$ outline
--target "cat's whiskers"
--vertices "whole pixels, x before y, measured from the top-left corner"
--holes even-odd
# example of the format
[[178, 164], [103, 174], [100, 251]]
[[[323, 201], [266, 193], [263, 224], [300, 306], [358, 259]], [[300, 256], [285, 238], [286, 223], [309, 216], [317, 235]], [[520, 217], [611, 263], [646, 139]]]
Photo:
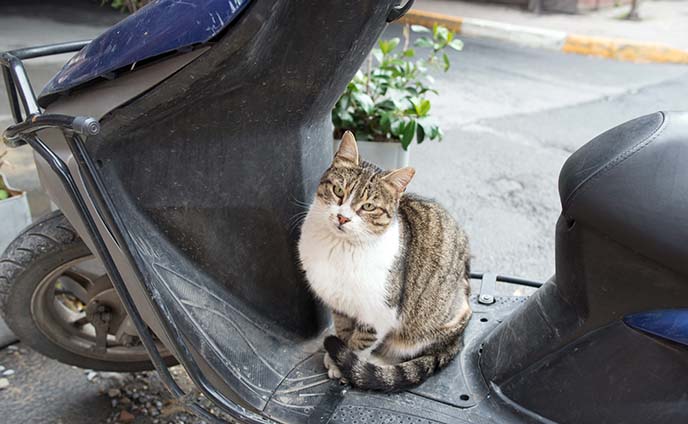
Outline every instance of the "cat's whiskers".
[[289, 231], [291, 232], [293, 231], [301, 224], [308, 214], [307, 210], [298, 213], [292, 216], [289, 220]]
[[291, 203], [297, 206], [307, 209], [311, 207], [311, 203], [302, 201], [293, 197], [290, 199], [290, 203]]
[[292, 232], [302, 223], [309, 214], [313, 217], [317, 219], [325, 218], [328, 214], [328, 211], [320, 206], [316, 203], [310, 204], [304, 204], [298, 206], [303, 207], [307, 207], [307, 209], [296, 213], [289, 220], [290, 227], [288, 231]]

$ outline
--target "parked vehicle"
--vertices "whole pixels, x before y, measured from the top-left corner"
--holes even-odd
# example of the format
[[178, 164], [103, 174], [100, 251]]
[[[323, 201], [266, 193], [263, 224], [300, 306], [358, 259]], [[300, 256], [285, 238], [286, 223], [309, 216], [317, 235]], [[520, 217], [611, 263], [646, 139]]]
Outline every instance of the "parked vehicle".
[[[176, 361], [184, 366], [198, 389], [222, 410], [243, 422], [534, 423], [671, 423], [688, 422], [688, 168], [688, 114], [661, 112], [638, 118], [602, 134], [572, 155], [558, 180], [563, 209], [556, 230], [556, 274], [529, 298], [496, 295], [497, 281], [536, 286], [533, 282], [489, 274], [473, 274], [482, 287], [471, 299], [474, 315], [464, 335], [465, 347], [451, 365], [416, 388], [397, 395], [359, 392], [326, 378], [322, 364], [322, 340], [329, 326], [326, 311], [313, 299], [296, 264], [292, 219], [300, 210], [292, 199], [309, 200], [332, 155], [330, 111], [388, 22], [400, 17], [412, 4], [399, 5], [393, 0], [323, 1], [308, 0], [207, 0], [192, 2], [154, 1], [94, 40], [25, 49], [0, 54], [14, 121], [4, 134], [8, 146], [31, 145], [43, 186], [60, 210], [34, 223], [11, 244], [0, 263], [0, 304], [9, 327], [28, 345], [63, 362], [100, 370], [137, 370], [155, 368], [172, 393], [209, 421], [217, 420], [178, 387], [166, 367]], [[35, 57], [79, 51], [35, 98], [21, 61]]]

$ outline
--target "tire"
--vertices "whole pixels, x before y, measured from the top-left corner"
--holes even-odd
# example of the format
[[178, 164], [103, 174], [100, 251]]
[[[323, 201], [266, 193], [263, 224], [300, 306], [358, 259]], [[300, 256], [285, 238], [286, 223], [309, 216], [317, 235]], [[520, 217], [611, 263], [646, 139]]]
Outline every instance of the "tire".
[[32, 303], [39, 286], [53, 271], [73, 261], [92, 256], [87, 246], [77, 234], [61, 212], [56, 211], [37, 220], [20, 234], [8, 247], [0, 259], [0, 309], [5, 322], [22, 342], [44, 355], [64, 363], [84, 368], [103, 371], [122, 371], [129, 372], [155, 369], [149, 360], [140, 360], [142, 347], [131, 357], [137, 359], [127, 360], [126, 353], [120, 355], [118, 361], [108, 360], [78, 353], [78, 349], [71, 349], [65, 344], [57, 343], [41, 328], [33, 314]]

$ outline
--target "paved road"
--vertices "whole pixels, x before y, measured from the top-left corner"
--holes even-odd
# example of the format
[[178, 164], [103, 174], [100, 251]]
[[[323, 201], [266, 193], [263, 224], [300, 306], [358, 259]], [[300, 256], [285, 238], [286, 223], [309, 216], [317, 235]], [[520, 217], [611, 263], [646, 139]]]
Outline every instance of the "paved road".
[[[440, 143], [428, 142], [413, 148], [411, 161], [418, 171], [412, 190], [437, 198], [448, 206], [467, 228], [472, 240], [474, 255], [474, 268], [544, 280], [554, 272], [554, 225], [558, 215], [557, 178], [560, 167], [571, 152], [597, 134], [630, 118], [662, 109], [688, 109], [688, 67], [660, 65], [636, 65], [510, 46], [483, 40], [467, 39], [465, 52], [451, 54], [454, 64], [449, 72], [436, 78], [443, 96], [436, 100], [433, 110], [445, 129], [445, 140]], [[0, 391], [0, 407], [7, 422], [98, 422], [117, 413], [111, 399], [79, 369], [61, 365], [28, 352], [28, 360], [22, 360], [19, 353], [2, 352], [0, 364], [14, 369], [16, 373], [9, 377], [11, 389]], [[13, 166], [6, 171], [16, 177], [16, 185], [35, 190], [37, 186], [28, 151], [14, 151], [11, 157]], [[59, 67], [54, 63], [40, 62], [29, 67], [39, 86]], [[56, 390], [56, 380], [69, 381], [69, 390]], [[0, 116], [8, 113], [5, 103], [0, 101]], [[33, 191], [35, 203], [41, 205], [39, 191]], [[387, 34], [397, 35], [400, 29], [392, 27]], [[27, 399], [41, 399], [27, 407]], [[151, 422], [150, 418], [140, 418], [135, 422]], [[49, 24], [42, 22], [43, 31], [49, 31]]]
[[554, 228], [560, 209], [557, 191], [558, 173], [566, 158], [579, 147], [603, 131], [635, 117], [660, 110], [688, 110], [688, 66], [639, 65], [513, 46], [479, 39], [467, 39], [464, 52], [451, 54], [454, 65], [448, 73], [438, 78], [441, 94], [431, 111], [437, 115], [445, 131], [445, 139], [440, 143], [426, 142], [412, 150], [411, 162], [418, 170], [411, 189], [435, 197], [445, 203], [468, 229], [474, 252], [474, 268], [536, 279], [546, 279], [554, 273]]

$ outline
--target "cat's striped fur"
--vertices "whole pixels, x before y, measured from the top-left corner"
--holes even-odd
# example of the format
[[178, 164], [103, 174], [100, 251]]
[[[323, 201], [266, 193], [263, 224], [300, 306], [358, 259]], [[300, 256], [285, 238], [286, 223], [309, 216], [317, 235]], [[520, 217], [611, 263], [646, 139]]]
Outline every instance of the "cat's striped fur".
[[358, 388], [393, 392], [418, 384], [448, 363], [460, 351], [462, 333], [471, 315], [469, 304], [469, 255], [467, 238], [447, 211], [435, 202], [404, 192], [414, 173], [410, 167], [388, 172], [359, 159], [354, 137], [349, 132], [344, 137], [333, 163], [323, 176], [316, 197], [302, 228], [299, 250], [301, 261], [311, 288], [333, 311], [336, 336], [325, 339], [326, 356], [325, 362], [330, 378], [343, 378]]

